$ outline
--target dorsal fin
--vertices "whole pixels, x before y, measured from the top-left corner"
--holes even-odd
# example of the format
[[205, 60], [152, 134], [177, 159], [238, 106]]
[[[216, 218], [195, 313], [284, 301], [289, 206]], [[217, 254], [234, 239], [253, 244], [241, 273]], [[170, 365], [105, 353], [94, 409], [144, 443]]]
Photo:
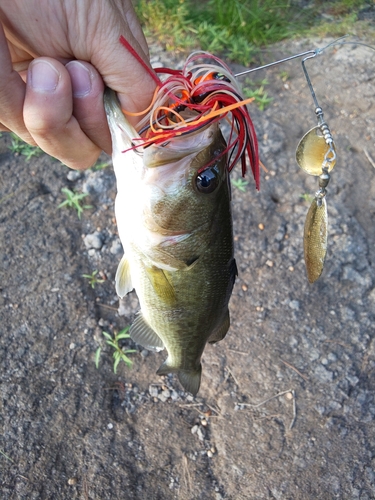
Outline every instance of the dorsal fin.
[[213, 331], [208, 340], [209, 344], [213, 344], [222, 340], [226, 335], [229, 329], [230, 325], [230, 323], [229, 310], [228, 310], [224, 319], [220, 326]]

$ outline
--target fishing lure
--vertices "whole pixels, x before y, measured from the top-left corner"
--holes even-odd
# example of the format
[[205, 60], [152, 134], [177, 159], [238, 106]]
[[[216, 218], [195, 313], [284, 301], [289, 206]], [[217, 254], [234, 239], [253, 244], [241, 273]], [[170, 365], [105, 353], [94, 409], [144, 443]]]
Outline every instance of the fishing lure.
[[328, 228], [328, 220], [326, 198], [326, 188], [330, 180], [330, 172], [336, 164], [336, 151], [333, 139], [327, 123], [324, 121], [322, 108], [319, 105], [308, 74], [305, 65], [305, 60], [315, 56], [310, 56], [302, 60], [302, 65], [314, 102], [318, 125], [306, 133], [300, 141], [297, 147], [296, 154], [296, 159], [299, 166], [310, 175], [319, 176], [319, 189], [316, 193], [313, 201], [307, 214], [304, 229], [304, 253], [307, 276], [310, 283], [315, 282], [320, 276], [323, 270], [327, 250]]
[[[223, 156], [228, 155], [228, 169], [230, 172], [239, 160], [241, 164], [243, 177], [247, 170], [247, 165], [250, 164], [257, 190], [260, 186], [258, 142], [253, 124], [246, 106], [253, 101], [253, 98], [243, 99], [238, 82], [228, 66], [216, 56], [203, 51], [193, 52], [187, 59], [181, 71], [168, 68], [156, 68], [152, 72], [125, 39], [121, 36], [120, 41], [149, 73], [157, 85], [151, 104], [147, 109], [139, 113], [133, 113], [123, 110], [124, 114], [130, 116], [140, 116], [145, 115], [138, 124], [139, 137], [133, 139], [133, 148], [140, 152], [151, 145], [168, 143], [174, 137], [193, 133], [200, 129], [225, 118], [229, 121], [230, 131], [227, 146], [219, 155]], [[202, 167], [202, 171], [211, 165], [207, 164]], [[212, 163], [216, 162], [218, 158], [214, 157]], [[201, 62], [204, 58], [207, 62]]]

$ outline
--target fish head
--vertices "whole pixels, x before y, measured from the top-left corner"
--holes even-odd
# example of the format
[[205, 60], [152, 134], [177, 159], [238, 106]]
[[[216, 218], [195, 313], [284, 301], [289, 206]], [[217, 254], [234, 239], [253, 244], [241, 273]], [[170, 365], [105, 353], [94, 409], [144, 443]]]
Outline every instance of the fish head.
[[[217, 122], [210, 123], [193, 132], [175, 136], [164, 143], [134, 148], [140, 138], [135, 130], [128, 122], [119, 105], [116, 95], [113, 91], [106, 90], [104, 102], [112, 138], [113, 153], [112, 158], [117, 181], [116, 216], [120, 238], [125, 250], [129, 252], [130, 245], [136, 246], [144, 255], [150, 255], [157, 246], [168, 247], [168, 252], [174, 252], [185, 262], [190, 262], [197, 254], [201, 255], [207, 249], [218, 234], [223, 218], [230, 220], [230, 189], [226, 150], [227, 146]], [[150, 259], [155, 263], [157, 259]]]
[[145, 171], [143, 181], [150, 189], [149, 196], [150, 210], [154, 223], [159, 226], [176, 232], [183, 231], [193, 231], [206, 223], [211, 219], [219, 200], [229, 195], [229, 176], [227, 168], [226, 144], [217, 123], [213, 123], [196, 132], [175, 137], [164, 144], [151, 146], [145, 149], [143, 156]]

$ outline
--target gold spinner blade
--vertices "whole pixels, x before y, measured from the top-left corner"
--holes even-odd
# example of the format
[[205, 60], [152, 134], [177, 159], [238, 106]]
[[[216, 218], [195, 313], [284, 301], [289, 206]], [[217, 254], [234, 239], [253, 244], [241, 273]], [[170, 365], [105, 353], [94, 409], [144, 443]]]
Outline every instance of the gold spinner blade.
[[[297, 146], [296, 155], [296, 160], [301, 169], [311, 175], [318, 176], [322, 173], [322, 165], [327, 164], [329, 173], [332, 170], [336, 162], [335, 148], [334, 144], [327, 144], [326, 139], [323, 135], [320, 126], [316, 126], [307, 132], [302, 138]], [[333, 157], [330, 159], [330, 154]]]

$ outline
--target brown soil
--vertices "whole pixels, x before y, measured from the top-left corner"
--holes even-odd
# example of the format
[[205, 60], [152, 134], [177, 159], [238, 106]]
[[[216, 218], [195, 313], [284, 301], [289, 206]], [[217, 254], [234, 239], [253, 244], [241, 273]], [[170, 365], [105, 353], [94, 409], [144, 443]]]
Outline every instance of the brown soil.
[[[196, 399], [183, 392], [175, 378], [154, 375], [165, 356], [138, 349], [132, 370], [120, 363], [117, 375], [113, 373], [112, 349], [105, 345], [102, 330], [112, 333], [131, 323], [139, 305], [134, 292], [118, 305], [113, 279], [121, 254], [114, 218], [115, 179], [111, 168], [76, 174], [46, 155], [26, 161], [9, 153], [10, 138], [4, 133], [0, 140], [0, 362], [1, 366], [0, 493], [1, 499], [120, 499], [257, 499], [375, 499], [375, 400], [375, 343], [374, 339], [375, 279], [375, 53], [365, 48], [346, 46], [332, 49], [307, 64], [317, 96], [336, 141], [338, 160], [328, 189], [329, 249], [323, 277], [313, 285], [308, 284], [304, 269], [302, 235], [308, 204], [300, 195], [315, 192], [318, 183], [297, 168], [293, 153], [301, 136], [316, 124], [313, 104], [298, 60], [251, 75], [253, 80], [268, 79], [267, 91], [274, 101], [262, 113], [255, 105], [251, 110], [260, 143], [261, 158], [269, 173], [263, 173], [260, 194], [250, 182], [244, 193], [233, 187], [233, 211], [237, 261], [239, 273], [230, 305], [232, 326], [225, 340], [204, 352], [202, 387]], [[74, 210], [60, 208], [62, 187], [89, 192], [88, 205], [80, 221]], [[328, 39], [285, 43], [264, 56], [265, 62], [326, 44]], [[92, 289], [83, 276], [97, 269], [108, 279]], [[178, 59], [153, 47], [154, 59], [164, 64], [177, 64]], [[94, 357], [98, 346], [103, 346], [99, 369], [95, 368]]]

